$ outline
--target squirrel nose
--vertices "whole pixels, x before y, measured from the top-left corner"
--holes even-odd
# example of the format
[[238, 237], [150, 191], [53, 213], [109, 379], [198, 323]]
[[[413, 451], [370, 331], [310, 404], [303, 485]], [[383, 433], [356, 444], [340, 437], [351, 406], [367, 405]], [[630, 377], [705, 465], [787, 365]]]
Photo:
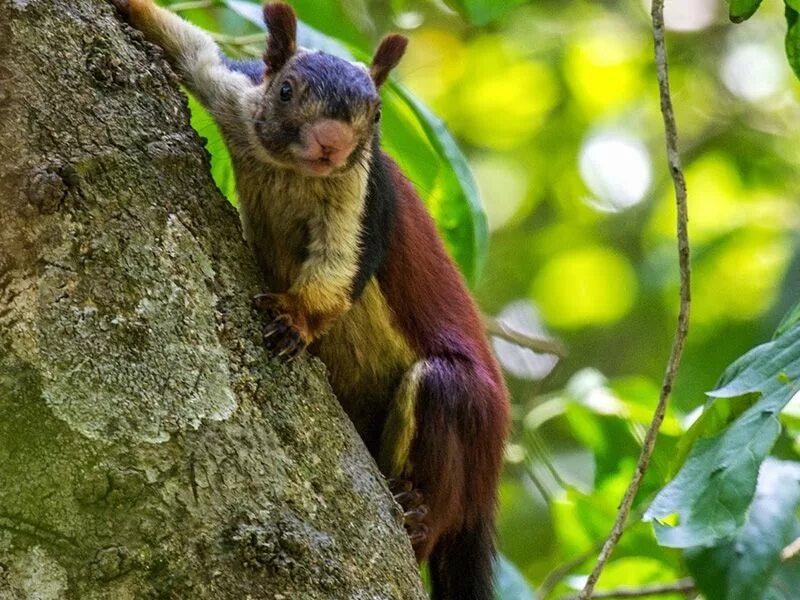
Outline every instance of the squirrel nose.
[[355, 133], [352, 127], [345, 122], [331, 119], [322, 119], [312, 124], [307, 135], [307, 144], [302, 157], [308, 160], [328, 159], [333, 166], [340, 166], [348, 159], [355, 146]]

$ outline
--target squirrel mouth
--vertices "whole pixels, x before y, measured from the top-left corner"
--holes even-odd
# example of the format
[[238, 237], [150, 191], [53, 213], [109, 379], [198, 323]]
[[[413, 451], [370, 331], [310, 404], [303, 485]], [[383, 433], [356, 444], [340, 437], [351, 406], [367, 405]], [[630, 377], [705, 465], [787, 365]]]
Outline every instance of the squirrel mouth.
[[300, 158], [298, 162], [302, 170], [307, 172], [313, 175], [322, 177], [330, 174], [334, 170], [334, 166], [330, 159], [325, 157], [315, 159], [304, 159]]

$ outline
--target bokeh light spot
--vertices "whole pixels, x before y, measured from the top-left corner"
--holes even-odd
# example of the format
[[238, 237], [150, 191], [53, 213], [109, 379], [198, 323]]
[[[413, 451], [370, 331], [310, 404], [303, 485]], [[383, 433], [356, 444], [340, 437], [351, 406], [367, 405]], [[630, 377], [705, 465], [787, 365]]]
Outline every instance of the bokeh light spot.
[[494, 154], [483, 156], [473, 161], [472, 165], [481, 193], [487, 213], [489, 226], [491, 230], [499, 229], [511, 219], [525, 199], [528, 188], [528, 173], [524, 166], [516, 161]]
[[[687, 32], [703, 30], [713, 24], [717, 17], [719, 4], [718, 0], [671, 0], [664, 5], [664, 17], [666, 29]], [[651, 0], [644, 0], [643, 5], [649, 13], [651, 7]]]
[[442, 98], [465, 72], [466, 52], [462, 40], [451, 32], [431, 27], [426, 27], [414, 32], [406, 54], [400, 64], [399, 68], [404, 83], [417, 94], [438, 108]]
[[625, 316], [631, 309], [638, 293], [638, 286], [634, 270], [626, 258], [614, 250], [598, 246], [590, 246], [562, 253], [546, 264], [534, 280], [532, 287], [532, 294], [547, 323], [555, 327], [573, 329], [587, 326], [611, 324]]
[[727, 89], [736, 96], [751, 102], [759, 101], [774, 95], [782, 89], [785, 79], [786, 72], [783, 67], [783, 58], [771, 46], [761, 43], [749, 42], [738, 44], [732, 47], [724, 58], [721, 68], [722, 79]]
[[781, 279], [785, 273], [791, 256], [791, 247], [782, 233], [765, 230], [745, 230], [728, 240], [695, 265], [693, 319], [699, 324], [709, 324], [729, 320], [747, 321], [761, 315], [774, 303]]
[[640, 72], [640, 63], [649, 60], [649, 55], [643, 55], [643, 40], [623, 25], [612, 20], [607, 20], [598, 26], [600, 31], [592, 30], [588, 31], [571, 42], [567, 49], [565, 59], [565, 69], [568, 75], [567, 82], [576, 98], [585, 108], [588, 113], [606, 112], [626, 105], [636, 100], [642, 93], [643, 84]]
[[546, 63], [524, 58], [520, 52], [499, 36], [485, 35], [474, 40], [469, 46], [467, 60], [469, 71], [442, 101], [438, 107], [452, 129], [478, 147], [497, 149], [511, 149], [531, 140], [533, 136], [541, 127], [546, 116], [555, 105], [560, 95], [558, 83], [551, 69]]
[[642, 201], [650, 187], [652, 178], [652, 169], [649, 155], [644, 145], [637, 139], [622, 133], [610, 132], [602, 132], [587, 139], [580, 150], [579, 165], [581, 175], [588, 188], [595, 194], [596, 198], [590, 202], [595, 207], [605, 211], [614, 212], [626, 209]]

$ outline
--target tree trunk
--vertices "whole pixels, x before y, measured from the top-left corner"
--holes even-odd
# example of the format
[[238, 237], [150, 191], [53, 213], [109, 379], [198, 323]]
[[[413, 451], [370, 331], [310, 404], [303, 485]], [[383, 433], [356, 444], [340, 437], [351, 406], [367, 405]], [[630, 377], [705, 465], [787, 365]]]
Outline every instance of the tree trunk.
[[120, 24], [111, 6], [99, 0], [0, 0], [0, 599], [249, 598], [424, 598], [398, 513], [373, 462], [331, 394], [321, 364], [305, 358], [283, 367], [262, 350], [260, 319], [250, 311], [250, 298], [261, 290], [260, 278], [242, 237], [236, 212], [219, 194], [208, 175], [208, 157], [189, 125], [186, 103], [158, 52]]

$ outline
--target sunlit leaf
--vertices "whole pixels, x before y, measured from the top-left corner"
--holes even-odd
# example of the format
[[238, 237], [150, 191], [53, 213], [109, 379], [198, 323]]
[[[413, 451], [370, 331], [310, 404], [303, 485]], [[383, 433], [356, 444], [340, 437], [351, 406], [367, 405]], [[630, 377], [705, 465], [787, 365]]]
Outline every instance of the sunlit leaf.
[[536, 596], [530, 586], [514, 564], [500, 554], [497, 560], [495, 571], [495, 595], [498, 600], [536, 600]]
[[236, 196], [235, 179], [229, 154], [219, 129], [211, 116], [193, 96], [187, 93], [189, 100], [192, 127], [197, 131], [200, 136], [206, 140], [206, 147], [211, 157], [211, 174], [218, 188], [232, 204], [237, 205]]
[[[384, 88], [384, 117], [383, 121], [384, 145], [416, 187], [436, 222], [448, 249], [469, 281], [474, 283], [482, 267], [488, 236], [488, 228], [478, 189], [465, 157], [441, 120], [396, 82], [390, 81]], [[346, 59], [369, 60], [373, 49], [364, 42], [351, 36], [343, 43], [324, 34], [307, 24], [301, 23], [298, 29], [298, 41], [303, 46], [322, 50]], [[225, 0], [225, 4], [232, 10], [258, 27], [264, 29], [261, 6], [244, 0]], [[318, 23], [338, 35], [340, 24], [335, 19]]]
[[[716, 402], [758, 393], [759, 399], [736, 419], [731, 426], [715, 437], [698, 440], [678, 475], [661, 491], [646, 514], [647, 520], [655, 520], [656, 535], [662, 545], [682, 548], [710, 544], [734, 534], [744, 522], [755, 492], [758, 470], [780, 434], [779, 413], [798, 390], [800, 379], [800, 325], [796, 325], [782, 336], [749, 352], [734, 363], [723, 377], [721, 387], [710, 393]], [[673, 527], [658, 521], [677, 515], [678, 521]]]
[[[735, 536], [711, 548], [693, 548], [686, 552], [687, 563], [699, 588], [709, 600], [760, 600], [772, 583], [774, 594], [780, 594], [782, 590], [780, 579], [789, 576], [800, 577], [800, 563], [781, 566], [780, 555], [782, 549], [800, 535], [800, 521], [795, 514], [800, 502], [800, 463], [768, 459], [763, 464], [759, 473], [756, 494], [745, 524]], [[796, 587], [782, 589], [785, 595], [770, 595], [771, 598], [795, 598], [791, 594], [800, 589]]]
[[755, 13], [760, 5], [762, 0], [729, 0], [730, 6], [729, 12], [731, 21], [738, 23], [745, 21]]

